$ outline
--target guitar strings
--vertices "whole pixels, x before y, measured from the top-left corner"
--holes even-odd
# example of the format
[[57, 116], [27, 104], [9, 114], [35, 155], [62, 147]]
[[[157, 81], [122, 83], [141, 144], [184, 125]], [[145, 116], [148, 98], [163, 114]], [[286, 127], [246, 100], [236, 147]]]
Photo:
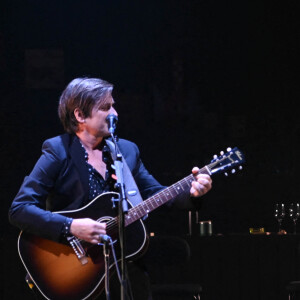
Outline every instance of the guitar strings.
[[[130, 213], [135, 214], [135, 212], [138, 216], [140, 218], [146, 215], [150, 211], [165, 203], [162, 199], [162, 196], [164, 196], [168, 202], [169, 198], [169, 194], [173, 197], [172, 193], [176, 193], [177, 195], [177, 191], [176, 186], [180, 185], [182, 188], [182, 184], [185, 184], [189, 186], [194, 176], [195, 175], [191, 174], [190, 175], [186, 177], [174, 184], [159, 192], [148, 199], [144, 201], [139, 205], [135, 207], [132, 207], [129, 211], [129, 215]], [[108, 231], [112, 231], [116, 229], [118, 225], [118, 217], [115, 217], [107, 222], [106, 225], [106, 230]], [[207, 171], [204, 166], [203, 168], [199, 170], [197, 174], [199, 174], [207, 172]], [[157, 197], [159, 201], [162, 201], [162, 203], [159, 203], [156, 201]], [[95, 221], [100, 222], [101, 222], [101, 218], [100, 218]], [[82, 241], [82, 240], [78, 238], [75, 239], [80, 242]], [[145, 205], [147, 208], [146, 212], [145, 210]], [[152, 206], [152, 209], [148, 208]], [[184, 186], [182, 189], [184, 190]]]
[[[175, 187], [179, 185], [182, 187], [181, 183], [187, 183], [188, 185], [191, 183], [195, 176], [194, 174], [190, 174], [190, 175], [181, 180], [167, 188], [159, 192], [135, 207], [132, 207], [129, 211], [129, 212], [136, 213], [139, 217], [140, 218], [146, 215], [150, 211], [165, 203], [162, 199], [162, 195], [163, 196], [165, 197], [167, 201], [171, 199], [168, 199], [169, 193], [172, 195], [172, 188], [177, 194], [177, 190]], [[209, 174], [214, 166], [215, 166], [221, 162], [226, 158], [224, 156], [223, 158], [215, 161], [210, 164], [209, 164], [202, 168], [197, 172], [197, 175], [205, 173], [205, 174]], [[107, 222], [106, 224], [106, 228], [108, 231], [112, 230], [116, 228], [118, 224], [118, 217], [115, 217]], [[82, 240], [76, 237], [74, 237], [78, 242], [82, 241]], [[159, 201], [162, 201], [162, 203], [158, 203], [155, 198], [158, 198]], [[145, 211], [143, 206], [147, 206], [147, 210]], [[152, 207], [152, 209], [149, 209], [149, 208], [150, 203]], [[96, 221], [101, 222], [101, 218]], [[139, 213], [141, 213], [140, 217]], [[134, 220], [135, 221], [138, 219]]]
[[[143, 217], [145, 215], [150, 211], [155, 208], [161, 205], [162, 204], [157, 205], [158, 202], [156, 201], [157, 197], [159, 201], [162, 201], [162, 196], [164, 196], [168, 201], [169, 195], [170, 194], [171, 194], [172, 198], [175, 191], [177, 195], [177, 189], [174, 187], [179, 184], [182, 188], [182, 184], [184, 183], [188, 185], [190, 184], [190, 179], [193, 179], [193, 174], [192, 174], [181, 180], [169, 187], [159, 192], [153, 196], [143, 202], [139, 205], [130, 209], [128, 214], [137, 214], [139, 218]], [[116, 228], [118, 224], [118, 218], [116, 217], [112, 219], [106, 223], [106, 228], [108, 231]], [[197, 173], [199, 174], [206, 170], [203, 168]], [[100, 222], [100, 218], [96, 221]], [[145, 207], [147, 207], [146, 211]]]

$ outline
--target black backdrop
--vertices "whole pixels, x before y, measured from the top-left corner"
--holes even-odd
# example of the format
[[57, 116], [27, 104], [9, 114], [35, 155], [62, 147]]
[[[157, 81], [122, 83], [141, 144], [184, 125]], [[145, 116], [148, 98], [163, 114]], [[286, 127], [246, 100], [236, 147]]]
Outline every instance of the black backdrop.
[[[83, 76], [96, 76], [107, 80], [115, 84], [114, 96], [119, 116], [118, 135], [136, 142], [140, 148], [145, 165], [161, 183], [168, 185], [189, 174], [193, 165], [204, 166], [216, 154], [230, 146], [238, 146], [247, 157], [243, 170], [232, 176], [215, 178], [212, 191], [201, 200], [200, 219], [212, 219], [215, 233], [246, 233], [249, 227], [264, 227], [269, 231], [277, 231], [277, 225], [273, 215], [273, 207], [276, 202], [300, 201], [298, 178], [299, 124], [297, 102], [299, 95], [298, 73], [299, 37], [299, 1], [218, 1], [173, 0], [169, 1], [78, 1], [39, 1], [26, 1], [3, 1], [0, 5], [0, 75], [1, 107], [0, 111], [1, 153], [1, 241], [10, 236], [14, 243], [18, 232], [7, 221], [7, 211], [25, 175], [29, 172], [40, 153], [42, 141], [63, 132], [56, 114], [58, 98], [65, 85], [73, 78]], [[155, 211], [149, 224], [151, 230], [160, 233], [169, 232], [183, 234], [188, 230], [186, 212], [163, 215]], [[283, 224], [287, 230], [291, 231], [291, 222], [287, 217]]]

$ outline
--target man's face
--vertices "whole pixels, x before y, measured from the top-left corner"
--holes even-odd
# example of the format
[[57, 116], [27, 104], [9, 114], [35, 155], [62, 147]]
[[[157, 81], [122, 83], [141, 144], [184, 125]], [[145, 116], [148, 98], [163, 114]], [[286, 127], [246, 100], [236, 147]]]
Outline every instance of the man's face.
[[91, 115], [85, 119], [86, 123], [86, 128], [88, 132], [92, 135], [96, 137], [105, 137], [110, 135], [110, 133], [108, 129], [108, 125], [106, 121], [107, 116], [110, 114], [114, 114], [118, 116], [117, 112], [113, 106], [114, 102], [114, 101], [111, 95], [106, 107], [100, 108], [96, 105], [92, 110]]

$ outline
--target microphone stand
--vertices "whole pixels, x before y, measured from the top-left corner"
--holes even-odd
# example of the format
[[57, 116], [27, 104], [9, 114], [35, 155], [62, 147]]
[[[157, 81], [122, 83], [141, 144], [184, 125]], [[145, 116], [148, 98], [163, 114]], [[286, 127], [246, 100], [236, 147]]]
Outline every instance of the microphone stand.
[[108, 246], [109, 246], [107, 241], [104, 241], [103, 246], [103, 252], [105, 263], [105, 286], [106, 300], [110, 300], [110, 295], [109, 278], [109, 250]]
[[126, 199], [124, 179], [122, 169], [123, 171], [123, 157], [121, 153], [118, 148], [115, 136], [112, 131], [111, 136], [115, 146], [116, 158], [114, 159], [114, 163], [117, 180], [116, 187], [118, 190], [120, 195], [118, 207], [119, 224], [119, 237], [121, 253], [121, 300], [125, 300], [125, 293], [127, 289], [126, 269], [125, 258], [125, 251], [126, 247], [125, 242], [125, 224], [124, 217], [128, 210], [128, 204]]

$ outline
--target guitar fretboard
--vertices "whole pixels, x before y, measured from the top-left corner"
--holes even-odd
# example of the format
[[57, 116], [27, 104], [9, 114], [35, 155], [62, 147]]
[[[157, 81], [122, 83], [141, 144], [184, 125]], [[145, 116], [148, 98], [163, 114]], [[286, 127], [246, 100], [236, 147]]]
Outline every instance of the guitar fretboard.
[[[166, 188], [144, 201], [138, 205], [130, 209], [125, 216], [125, 226], [129, 225], [139, 219], [140, 219], [155, 209], [159, 207], [164, 204], [170, 200], [183, 193], [190, 189], [192, 181], [196, 180], [195, 179], [195, 175], [191, 174], [186, 177], [172, 185]], [[199, 170], [198, 174], [210, 174], [209, 170], [207, 166], [206, 166]]]

